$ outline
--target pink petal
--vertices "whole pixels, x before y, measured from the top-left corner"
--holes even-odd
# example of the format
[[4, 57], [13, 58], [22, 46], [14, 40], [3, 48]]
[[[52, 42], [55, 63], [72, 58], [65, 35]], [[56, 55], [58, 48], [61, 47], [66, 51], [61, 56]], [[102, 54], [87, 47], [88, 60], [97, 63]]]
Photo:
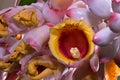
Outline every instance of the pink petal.
[[111, 14], [109, 21], [109, 26], [112, 31], [118, 33], [120, 32], [120, 23], [119, 25], [120, 21], [120, 14], [118, 13], [115, 13]]
[[118, 36], [118, 34], [112, 32], [109, 28], [110, 27], [105, 27], [107, 28], [104, 28], [99, 31], [94, 35], [93, 40], [94, 43], [100, 46], [104, 46], [108, 44], [112, 41], [113, 41], [116, 36]]
[[79, 0], [73, 3], [73, 4], [68, 7], [68, 9], [75, 8], [87, 8], [87, 6], [83, 1], [79, 1]]
[[114, 12], [116, 12], [120, 13], [120, 8], [119, 4], [120, 6], [120, 1], [114, 0], [112, 2], [112, 8]]
[[[45, 25], [43, 25], [43, 26], [35, 28], [36, 29], [33, 29], [25, 34], [23, 38], [23, 39], [26, 43], [31, 45], [31, 47], [33, 47], [38, 53], [40, 51], [42, 47], [45, 43], [46, 42], [48, 41], [49, 37], [49, 26]], [[37, 35], [37, 36], [36, 37], [36, 35]]]
[[[31, 27], [33, 27], [33, 26], [27, 27], [15, 21], [14, 22], [13, 15], [14, 15], [20, 11], [24, 9], [28, 8], [36, 10], [38, 21], [39, 19], [39, 24], [36, 26], [40, 26], [44, 23], [44, 19], [42, 15], [41, 11], [32, 5], [28, 6], [17, 6], [13, 8], [9, 11], [5, 13], [5, 20], [8, 25], [8, 30], [10, 33], [11, 34], [19, 33], [25, 31], [30, 30]], [[40, 5], [38, 4], [36, 3], [36, 5]]]
[[68, 10], [66, 14], [68, 17], [78, 20], [83, 20], [87, 22], [87, 23], [93, 27], [98, 25], [101, 21], [101, 19], [95, 16], [86, 8], [72, 8]]
[[111, 0], [87, 0], [87, 2], [88, 6], [93, 13], [97, 16], [101, 17], [102, 18], [108, 18], [110, 15], [112, 11], [111, 8], [112, 10], [111, 2], [112, 4]]
[[90, 59], [90, 65], [93, 71], [96, 72], [99, 70], [99, 58], [97, 54], [94, 54]]
[[[46, 3], [43, 7], [42, 11], [43, 9], [42, 13], [43, 11], [43, 15], [46, 21], [51, 23], [56, 24], [62, 21], [64, 14], [65, 11], [61, 11], [57, 10], [59, 11], [53, 9], [48, 6], [48, 3]], [[49, 13], [48, 14], [48, 12], [49, 12]]]
[[97, 52], [97, 54], [100, 60], [100, 63], [104, 63], [109, 61], [109, 60], [113, 59], [116, 54], [117, 48], [118, 43], [115, 41], [114, 41], [108, 45], [101, 47], [100, 46]]
[[56, 10], [65, 10], [66, 9], [72, 4], [73, 0], [49, 0], [48, 3], [51, 9], [52, 8]]

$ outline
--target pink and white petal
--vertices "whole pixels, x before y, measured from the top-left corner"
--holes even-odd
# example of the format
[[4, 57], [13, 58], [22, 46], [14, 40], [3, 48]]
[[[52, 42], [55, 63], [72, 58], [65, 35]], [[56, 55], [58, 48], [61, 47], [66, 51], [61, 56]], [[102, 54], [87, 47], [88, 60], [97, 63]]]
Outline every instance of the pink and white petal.
[[[62, 80], [63, 74], [66, 68], [66, 66], [58, 62], [59, 64], [56, 71], [55, 80]], [[64, 76], [64, 78], [65, 78], [65, 77]]]
[[6, 80], [6, 76], [7, 78], [8, 73], [1, 70], [0, 71], [0, 79], [2, 80]]
[[9, 8], [5, 8], [1, 10], [0, 9], [0, 14], [3, 14], [11, 10], [13, 7], [7, 7]]
[[97, 53], [96, 54], [98, 55], [100, 62], [100, 63], [104, 63], [107, 62], [112, 59], [116, 56], [118, 43], [115, 41], [114, 41], [108, 45], [101, 47], [99, 47]]
[[120, 0], [113, 0], [111, 1], [120, 2]]
[[98, 17], [94, 15], [86, 8], [72, 8], [68, 10], [67, 11], [66, 15], [71, 18], [78, 20], [83, 20], [87, 22], [87, 23], [93, 27], [98, 25], [102, 20]]
[[6, 13], [5, 14], [5, 20], [8, 25], [8, 30], [10, 34], [14, 33], [15, 32], [16, 33], [21, 31], [27, 28], [25, 28], [25, 27], [17, 24], [17, 27], [16, 25], [16, 21], [15, 23], [12, 17], [14, 15], [23, 9], [25, 8], [21, 7], [17, 7], [19, 6], [12, 8], [12, 10], [11, 10]]
[[114, 40], [114, 38], [118, 36], [119, 35], [111, 31], [109, 27], [106, 27], [102, 29], [95, 34], [93, 38], [93, 41], [96, 45], [103, 46], [107, 45]]
[[86, 2], [88, 5], [88, 6], [93, 13], [97, 16], [101, 17], [102, 18], [109, 18], [109, 17], [112, 12], [112, 4], [111, 0], [86, 0]]
[[13, 46], [15, 42], [16, 43], [18, 40], [12, 37], [3, 37], [5, 38], [1, 38], [0, 41], [0, 46], [4, 48], [8, 54], [9, 52], [10, 54], [9, 49], [9, 48]]
[[49, 76], [48, 76], [41, 80], [56, 80], [54, 76], [55, 75], [51, 75]]
[[112, 0], [112, 8], [114, 12], [116, 12], [120, 13], [120, 2], [115, 1], [117, 0]]
[[48, 0], [49, 7], [56, 10], [66, 10], [73, 2], [73, 0]]
[[35, 28], [36, 29], [33, 29], [25, 34], [23, 38], [23, 39], [27, 44], [31, 44], [29, 45], [36, 50], [38, 53], [40, 51], [42, 47], [45, 43], [46, 42], [48, 41], [49, 37], [49, 29], [50, 27], [46, 25], [43, 25], [43, 26]]
[[90, 62], [91, 70], [92, 68], [93, 72], [97, 72], [99, 69], [99, 64], [100, 66], [99, 62], [99, 58], [97, 54], [95, 54], [90, 58]]
[[76, 0], [73, 4], [72, 2], [72, 5], [69, 6], [68, 9], [75, 8], [87, 8], [87, 3], [86, 5], [83, 1], [79, 0], [77, 2]]
[[35, 8], [40, 10], [41, 12], [42, 10], [42, 8], [45, 3], [38, 2], [36, 3], [32, 3], [31, 6], [35, 7]]
[[20, 75], [22, 75], [26, 73], [27, 72], [27, 68], [29, 60], [36, 54], [34, 53], [30, 54], [29, 54], [22, 58], [19, 62], [19, 63], [21, 66], [21, 68], [17, 74]]
[[22, 40], [17, 40], [19, 41], [14, 42], [14, 44], [8, 48], [9, 53], [13, 53], [15, 48], [16, 48], [21, 41]]
[[116, 33], [120, 33], [120, 23], [119, 25], [120, 21], [120, 13], [112, 13], [109, 20], [109, 24], [108, 24], [111, 30]]
[[36, 10], [38, 21], [39, 19], [39, 23], [38, 26], [40, 26], [44, 23], [44, 19], [42, 14], [40, 10], [33, 6], [17, 6], [13, 8], [9, 11], [5, 13], [5, 20], [8, 25], [8, 30], [10, 34], [20, 33], [21, 32], [30, 30], [31, 27], [33, 27], [32, 25], [30, 28], [23, 25], [15, 21], [14, 22], [13, 15], [14, 15], [20, 11], [21, 11], [28, 8]]
[[76, 69], [77, 68], [67, 68], [69, 69], [65, 69], [65, 71], [62, 76], [60, 80], [72, 80], [72, 78], [73, 74]]
[[[46, 21], [51, 23], [56, 24], [62, 21], [64, 14], [65, 11], [61, 11], [63, 10], [59, 11], [55, 10], [49, 7], [48, 4], [47, 2], [43, 7], [42, 11], [43, 9], [42, 13], [43, 11], [43, 15]], [[49, 13], [48, 14], [48, 12], [49, 12]]]

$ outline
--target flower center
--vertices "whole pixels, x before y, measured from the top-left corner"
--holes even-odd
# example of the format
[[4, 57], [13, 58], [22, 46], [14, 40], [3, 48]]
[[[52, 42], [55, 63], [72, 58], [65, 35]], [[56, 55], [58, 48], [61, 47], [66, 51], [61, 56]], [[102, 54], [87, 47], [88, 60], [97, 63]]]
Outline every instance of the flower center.
[[69, 31], [65, 31], [61, 33], [61, 35], [59, 39], [59, 48], [62, 54], [66, 57], [70, 59], [74, 59], [72, 60], [76, 59], [79, 59], [84, 57], [87, 53], [89, 47], [88, 44], [87, 39], [83, 31], [76, 29]]
[[71, 48], [70, 51], [72, 57], [76, 59], [79, 59], [80, 58], [80, 54], [79, 50], [75, 47], [76, 48]]
[[46, 69], [46, 67], [41, 65], [40, 64], [37, 68], [38, 74], [39, 74]]

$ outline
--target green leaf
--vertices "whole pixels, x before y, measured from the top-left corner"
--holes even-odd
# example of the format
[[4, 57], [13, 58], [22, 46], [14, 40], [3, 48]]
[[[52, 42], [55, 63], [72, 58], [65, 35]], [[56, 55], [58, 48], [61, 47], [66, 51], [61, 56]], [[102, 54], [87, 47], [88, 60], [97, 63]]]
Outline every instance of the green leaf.
[[38, 1], [36, 0], [20, 0], [19, 6], [20, 5], [21, 6], [26, 5], [30, 5], [32, 3], [36, 3]]

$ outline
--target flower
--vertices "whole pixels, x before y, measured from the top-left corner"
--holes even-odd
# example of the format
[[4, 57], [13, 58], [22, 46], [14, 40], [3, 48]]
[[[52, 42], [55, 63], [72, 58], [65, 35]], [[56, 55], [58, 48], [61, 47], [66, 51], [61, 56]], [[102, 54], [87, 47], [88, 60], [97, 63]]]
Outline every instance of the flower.
[[71, 62], [73, 62], [81, 59], [85, 57], [86, 58], [90, 56], [93, 52], [94, 48], [94, 45], [92, 41], [92, 38], [94, 34], [94, 32], [89, 25], [88, 25], [83, 21], [82, 20], [80, 21], [75, 20], [71, 19], [67, 19], [62, 22], [63, 23], [58, 24], [52, 28], [50, 30], [50, 35], [49, 46], [51, 50], [53, 55], [59, 60], [67, 64]]
[[38, 2], [30, 4], [31, 5], [18, 6], [18, 1], [16, 0], [15, 5], [12, 7], [4, 9], [0, 11], [0, 52], [1, 50], [0, 59], [0, 63], [1, 75], [4, 75], [3, 71], [7, 73], [4, 78], [9, 80], [11, 79], [32, 80], [36, 79], [37, 80], [41, 79], [44, 80], [48, 80], [52, 79], [57, 80], [103, 80], [116, 80], [120, 73], [120, 54], [119, 45], [120, 41], [119, 34], [119, 5], [119, 0], [48, 0], [46, 1], [42, 0], [38, 0]]
[[54, 75], [57, 69], [57, 63], [54, 61], [53, 61], [52, 57], [48, 56], [40, 56], [38, 57], [39, 56], [36, 57], [31, 59], [28, 64], [27, 70], [27, 74], [30, 79], [41, 79], [46, 77], [50, 75]]

